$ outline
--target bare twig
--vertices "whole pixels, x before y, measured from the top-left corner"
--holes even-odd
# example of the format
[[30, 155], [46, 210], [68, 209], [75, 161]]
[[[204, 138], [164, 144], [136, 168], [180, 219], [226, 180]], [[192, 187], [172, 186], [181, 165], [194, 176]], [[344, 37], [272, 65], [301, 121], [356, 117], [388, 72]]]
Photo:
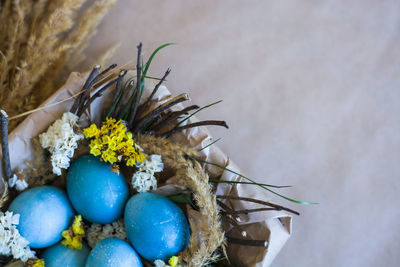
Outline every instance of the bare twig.
[[132, 109], [128, 122], [129, 128], [131, 128], [134, 122], [136, 115], [137, 109], [139, 105], [141, 93], [142, 82], [141, 73], [142, 75], [141, 55], [142, 43], [138, 43], [140, 44], [137, 47], [138, 51], [137, 60], [137, 84], [136, 96], [134, 100], [135, 101], [132, 107]]
[[205, 120], [207, 121], [202, 121], [194, 123], [189, 124], [182, 126], [174, 128], [171, 130], [161, 134], [159, 135], [163, 136], [167, 136], [167, 137], [175, 133], [183, 130], [186, 129], [197, 127], [199, 126], [212, 125], [222, 126], [228, 129], [229, 128], [225, 121], [209, 120]]
[[[126, 88], [122, 91], [120, 99], [120, 104], [117, 105], [114, 112], [115, 116], [120, 117], [124, 114], [126, 109], [128, 108], [130, 97], [129, 98], [130, 92], [133, 90], [132, 94], [133, 93], [135, 92], [134, 85], [135, 87], [135, 83], [132, 79], [128, 84]], [[125, 100], [125, 94], [126, 96], [128, 100]], [[122, 113], [122, 114], [119, 113], [123, 112]]]
[[268, 206], [276, 208], [278, 210], [284, 210], [293, 213], [297, 215], [300, 215], [300, 213], [291, 209], [278, 205], [273, 203], [255, 199], [246, 197], [240, 197], [224, 195], [217, 195], [216, 197], [220, 199], [226, 199], [235, 200], [246, 201]]
[[172, 112], [165, 118], [159, 122], [155, 125], [150, 128], [151, 130], [155, 132], [161, 129], [165, 126], [177, 119], [182, 115], [188, 114], [188, 112], [194, 109], [198, 109], [200, 107], [196, 105], [193, 105], [179, 111]]
[[111, 65], [100, 73], [93, 79], [92, 84], [94, 84], [100, 80], [100, 78], [101, 80], [103, 76], [111, 70], [117, 67], [117, 64], [113, 64]]
[[161, 80], [159, 81], [155, 87], [150, 95], [144, 103], [143, 106], [146, 106], [151, 100], [154, 96], [158, 90], [160, 86], [165, 80], [167, 76], [168, 76], [171, 71], [172, 70], [168, 68]]
[[138, 122], [133, 131], [135, 133], [136, 133], [149, 123], [152, 120], [158, 116], [164, 111], [169, 108], [181, 102], [188, 100], [189, 98], [187, 94], [183, 93], [178, 96], [173, 98], [147, 114]]
[[229, 243], [246, 246], [264, 247], [267, 247], [268, 243], [268, 241], [264, 240], [255, 240], [241, 239], [232, 237], [225, 235], [226, 239]]
[[243, 230], [236, 219], [236, 214], [234, 214], [234, 210], [219, 200], [217, 200], [217, 204], [219, 205], [222, 210], [221, 209], [221, 214], [223, 217], [225, 219], [233, 226], [237, 228], [241, 231]]
[[100, 69], [100, 65], [95, 65], [92, 70], [84, 84], [83, 89], [84, 92], [76, 99], [71, 109], [70, 110], [71, 113], [75, 113], [80, 111], [81, 108], [84, 104], [86, 98], [93, 83], [92, 82], [93, 80], [96, 76]]
[[7, 113], [3, 110], [1, 108], [0, 113], [1, 131], [1, 135], [2, 155], [3, 159], [4, 173], [7, 180], [11, 178], [12, 174], [10, 158], [9, 152], [8, 137], [8, 117]]
[[117, 106], [122, 96], [120, 95], [121, 93], [122, 86], [123, 82], [123, 78], [127, 72], [126, 70], [122, 70], [119, 74], [120, 79], [118, 79], [116, 86], [116, 91], [115, 89], [114, 97], [112, 103], [113, 103], [113, 107], [114, 109], [112, 110], [111, 117], [114, 116], [116, 109]]
[[251, 209], [235, 210], [234, 209], [233, 214], [237, 215], [238, 214], [246, 214], [256, 212], [266, 211], [273, 210], [281, 210], [277, 208], [259, 208], [257, 209]]
[[118, 80], [124, 78], [120, 76], [115, 79], [111, 81], [110, 81], [106, 84], [100, 89], [87, 101], [86, 102], [83, 107], [78, 113], [77, 116], [80, 117], [86, 109], [88, 109], [91, 104], [96, 98], [101, 96], [104, 91], [118, 81]]

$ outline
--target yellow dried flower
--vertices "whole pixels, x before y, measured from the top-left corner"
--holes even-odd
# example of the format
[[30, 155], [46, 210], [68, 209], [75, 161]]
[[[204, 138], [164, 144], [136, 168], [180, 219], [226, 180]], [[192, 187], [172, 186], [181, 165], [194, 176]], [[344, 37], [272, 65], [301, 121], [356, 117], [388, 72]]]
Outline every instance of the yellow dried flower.
[[81, 215], [77, 215], [74, 220], [72, 227], [68, 228], [68, 229], [63, 231], [61, 235], [65, 238], [62, 242], [63, 245], [67, 246], [72, 249], [81, 249], [82, 247], [82, 240], [83, 236], [85, 233], [83, 226], [85, 226], [83, 224]]
[[179, 262], [179, 258], [177, 256], [173, 256], [168, 260], [168, 264], [173, 267], [176, 267]]
[[84, 229], [83, 228], [82, 217], [81, 215], [77, 215], [74, 220], [72, 227], [73, 233], [76, 235], [84, 235], [85, 233]]
[[100, 131], [95, 124], [92, 124], [91, 126], [85, 129], [84, 129], [83, 133], [86, 139], [87, 138], [98, 137], [98, 136], [100, 133]]
[[45, 263], [43, 259], [40, 259], [36, 260], [36, 262], [31, 266], [34, 267], [45, 267]]
[[91, 139], [89, 146], [91, 154], [95, 156], [101, 156], [102, 160], [109, 163], [114, 164], [118, 162], [125, 161], [127, 166], [133, 166], [144, 161], [146, 157], [138, 146], [134, 142], [132, 133], [128, 132], [125, 125], [121, 120], [117, 120], [113, 118], [106, 118], [106, 121], [102, 123], [101, 127], [99, 129], [94, 123], [84, 130], [84, 136], [89, 139]]

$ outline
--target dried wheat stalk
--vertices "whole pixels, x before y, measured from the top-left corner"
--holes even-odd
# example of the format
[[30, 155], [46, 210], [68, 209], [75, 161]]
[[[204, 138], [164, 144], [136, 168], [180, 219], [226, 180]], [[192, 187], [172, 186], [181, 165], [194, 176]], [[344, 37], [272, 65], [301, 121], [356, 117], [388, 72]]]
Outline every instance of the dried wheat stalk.
[[[86, 0], [47, 0], [27, 1], [5, 0], [0, 2], [0, 105], [12, 116], [34, 108], [39, 104], [35, 99], [45, 99], [64, 83], [67, 76], [71, 71], [83, 58], [83, 51], [107, 11], [115, 4], [116, 0], [103, 0], [95, 1], [84, 11], [82, 16], [78, 17], [78, 12], [82, 7]], [[10, 123], [10, 131], [21, 121], [15, 120]]]

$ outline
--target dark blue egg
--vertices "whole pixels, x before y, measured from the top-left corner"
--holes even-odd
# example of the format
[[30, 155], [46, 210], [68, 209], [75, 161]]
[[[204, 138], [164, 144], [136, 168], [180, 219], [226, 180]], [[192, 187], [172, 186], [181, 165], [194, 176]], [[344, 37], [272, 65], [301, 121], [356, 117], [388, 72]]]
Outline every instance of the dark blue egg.
[[86, 267], [143, 267], [140, 258], [133, 248], [127, 243], [119, 239], [113, 238], [107, 238], [97, 243], [90, 253], [86, 263]]
[[28, 190], [22, 193], [14, 199], [9, 208], [14, 214], [20, 214], [20, 221], [17, 227], [21, 235], [30, 242], [29, 246], [33, 248], [41, 248], [50, 246], [56, 243], [62, 239], [61, 232], [68, 228], [72, 220], [74, 213], [71, 205], [67, 198], [66, 194], [60, 189], [50, 186], [40, 186]]
[[181, 251], [185, 249], [189, 241], [190, 233], [190, 228], [187, 219], [179, 207], [174, 203], [165, 197], [155, 194], [146, 192], [134, 195], [126, 204], [124, 216], [126, 231], [129, 240], [137, 252], [144, 258], [150, 261], [154, 261], [158, 259], [166, 261], [171, 257], [178, 254]]
[[121, 172], [118, 174], [111, 171], [111, 165], [101, 161], [97, 157], [90, 155], [86, 155], [80, 157], [73, 162], [68, 172], [67, 183], [67, 192], [72, 204], [76, 211], [89, 221], [94, 223], [105, 224], [111, 223], [122, 217], [124, 206], [129, 196], [129, 190], [123, 174]]
[[88, 247], [84, 242], [82, 245], [82, 249], [70, 249], [69, 247], [65, 246], [60, 243], [52, 246], [46, 249], [43, 253], [41, 258], [45, 261], [45, 267], [58, 267], [62, 266], [67, 267], [85, 267], [85, 264], [90, 251]]

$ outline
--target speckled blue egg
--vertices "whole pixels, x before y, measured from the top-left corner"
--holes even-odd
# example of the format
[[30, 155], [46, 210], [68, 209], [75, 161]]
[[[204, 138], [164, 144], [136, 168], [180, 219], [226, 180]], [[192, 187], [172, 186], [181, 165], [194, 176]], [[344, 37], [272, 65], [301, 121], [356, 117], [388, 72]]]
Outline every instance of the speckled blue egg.
[[128, 202], [125, 208], [124, 218], [127, 235], [129, 240], [137, 252], [144, 258], [150, 261], [154, 261], [157, 259], [161, 259], [165, 261], [179, 252], [185, 249], [189, 241], [190, 233], [190, 228], [187, 219], [179, 207], [174, 203], [165, 197], [147, 192], [134, 195]]
[[50, 246], [60, 241], [62, 237], [61, 232], [67, 228], [70, 224], [74, 215], [72, 207], [64, 191], [55, 187], [49, 186], [40, 186], [28, 190], [22, 193], [14, 199], [9, 208], [9, 211], [20, 214], [20, 221], [17, 228], [22, 236], [30, 242], [29, 246], [33, 248], [42, 248]]
[[111, 165], [102, 161], [97, 157], [90, 155], [78, 157], [71, 166], [68, 172], [67, 183], [67, 192], [72, 204], [76, 211], [89, 221], [94, 223], [105, 224], [111, 223], [122, 217], [124, 206], [129, 196], [129, 190], [123, 174], [121, 172], [118, 174], [111, 171]]
[[127, 243], [119, 239], [113, 238], [107, 238], [97, 243], [90, 253], [86, 263], [86, 267], [143, 267], [140, 258], [134, 249]]
[[82, 249], [70, 249], [69, 247], [65, 246], [60, 243], [56, 244], [46, 249], [43, 253], [41, 258], [43, 258], [45, 262], [45, 267], [58, 267], [62, 266], [67, 267], [85, 267], [86, 261], [90, 251], [88, 247], [85, 243], [82, 243]]

